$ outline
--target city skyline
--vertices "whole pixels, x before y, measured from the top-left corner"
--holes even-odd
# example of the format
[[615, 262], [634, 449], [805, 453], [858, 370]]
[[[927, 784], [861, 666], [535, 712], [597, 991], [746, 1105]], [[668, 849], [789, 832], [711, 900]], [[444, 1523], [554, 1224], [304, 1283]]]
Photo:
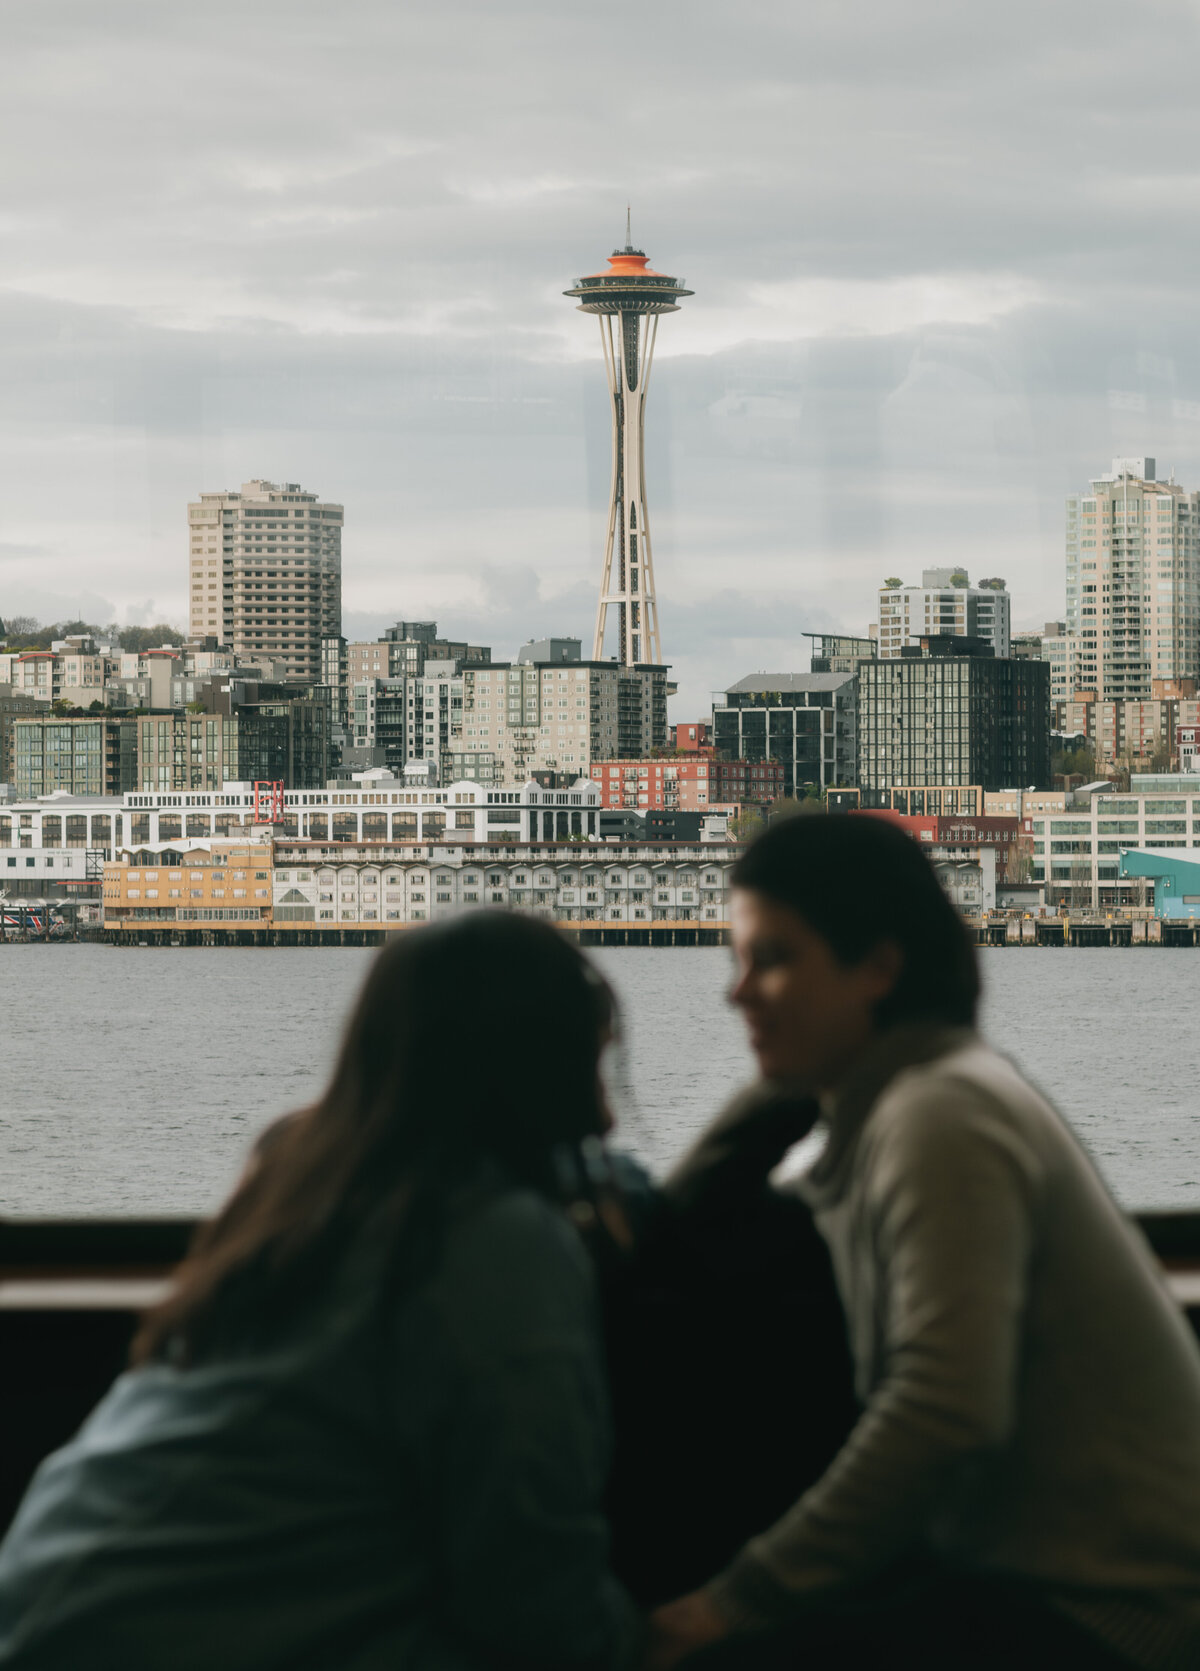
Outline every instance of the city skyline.
[[666, 17], [639, 20], [647, 49], [631, 68], [581, 20], [531, 5], [503, 17], [454, 5], [410, 35], [388, 8], [359, 4], [351, 31], [313, 9], [288, 13], [288, 30], [219, 2], [203, 18], [112, 5], [99, 38], [80, 4], [13, 20], [9, 154], [23, 157], [6, 199], [0, 330], [8, 371], [0, 408], [7, 471], [0, 582], [7, 609], [48, 618], [187, 619], [179, 507], [254, 476], [311, 481], [347, 508], [346, 635], [368, 637], [400, 613], [441, 619], [456, 633], [514, 647], [528, 634], [589, 633], [607, 493], [607, 405], [589, 341], [558, 295], [602, 239], [618, 241], [630, 198], [639, 236], [697, 284], [698, 296], [663, 339], [649, 454], [660, 600], [670, 604], [668, 654], [684, 716], [731, 676], [794, 665], [801, 629], [865, 630], [883, 576], [953, 563], [1008, 577], [1017, 631], [1062, 614], [1063, 502], [1112, 456], [1152, 454], [1184, 484], [1200, 484], [1200, 353], [1195, 340], [1189, 188], [1173, 167], [1200, 127], [1185, 69], [1198, 20], [1183, 4], [1154, 6], [1152, 28], [1115, 6], [1018, 7], [1003, 41], [984, 17], [860, 4], [744, 25], [701, 3], [681, 37]]

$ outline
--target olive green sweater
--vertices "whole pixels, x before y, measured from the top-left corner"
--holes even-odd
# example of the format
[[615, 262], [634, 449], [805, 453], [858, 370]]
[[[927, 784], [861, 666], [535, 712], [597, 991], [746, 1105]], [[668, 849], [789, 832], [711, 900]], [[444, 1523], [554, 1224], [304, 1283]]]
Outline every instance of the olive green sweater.
[[781, 1520], [750, 1542], [710, 1589], [720, 1607], [745, 1625], [782, 1621], [877, 1572], [900, 1554], [922, 1553], [970, 1574], [1024, 1580], [1138, 1666], [1200, 1666], [1200, 1351], [1139, 1233], [1118, 1208], [1064, 1121], [1012, 1065], [969, 1031], [896, 1030], [878, 1041], [826, 1112], [830, 1138], [820, 1160], [799, 1184], [828, 1243], [846, 1315], [863, 1416], [826, 1474]]

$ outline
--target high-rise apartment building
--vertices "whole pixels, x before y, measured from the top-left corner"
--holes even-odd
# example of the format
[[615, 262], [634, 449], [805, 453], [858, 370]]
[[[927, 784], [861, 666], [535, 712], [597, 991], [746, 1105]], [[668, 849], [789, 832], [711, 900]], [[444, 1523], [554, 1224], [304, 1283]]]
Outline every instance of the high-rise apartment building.
[[118, 795], [134, 789], [137, 783], [137, 737], [135, 720], [104, 715], [81, 717], [14, 717], [12, 724], [14, 765], [13, 781], [18, 799], [31, 799], [61, 791], [74, 795]]
[[0, 682], [0, 785], [12, 785], [15, 781], [15, 752], [14, 723], [18, 717], [45, 717], [47, 708], [39, 699], [17, 691], [8, 682]]
[[491, 660], [491, 648], [439, 637], [436, 622], [412, 622], [400, 621], [375, 641], [359, 641], [348, 644], [346, 654], [348, 684], [371, 678], [390, 678], [421, 675], [427, 662], [457, 662], [466, 665], [488, 665]]
[[235, 492], [205, 493], [189, 506], [190, 634], [209, 635], [246, 657], [266, 656], [283, 663], [287, 677], [316, 683], [322, 679], [322, 640], [340, 634], [342, 505], [323, 502], [296, 484], [252, 480]]
[[432, 761], [440, 772], [449, 771], [449, 755], [460, 748], [463, 713], [464, 679], [458, 660], [428, 660], [419, 675], [355, 679], [349, 690], [347, 733], [350, 746], [357, 750], [383, 751], [379, 763], [399, 774], [410, 761]]
[[666, 745], [667, 669], [662, 665], [621, 666], [615, 661], [527, 660], [523, 652], [516, 663], [463, 668], [464, 690], [462, 737], [452, 763], [454, 774], [494, 782], [522, 782], [536, 771], [586, 774], [594, 760], [641, 758]]
[[1043, 661], [999, 659], [948, 636], [927, 639], [923, 652], [862, 664], [858, 674], [858, 783], [863, 791], [882, 791], [894, 786], [979, 785], [985, 790], [1048, 784], [1050, 772], [1049, 666]]
[[[520, 782], [535, 772], [583, 775], [596, 758], [637, 758], [666, 743], [667, 669], [654, 666], [622, 668], [614, 661], [582, 663], [577, 639], [542, 640], [524, 645], [514, 664], [492, 664], [488, 649], [447, 640], [408, 638], [350, 647], [347, 735], [355, 750], [382, 751], [382, 763], [397, 771], [415, 760], [435, 761], [445, 781], [461, 777], [483, 782]], [[444, 660], [425, 654], [435, 650], [454, 652]], [[405, 675], [406, 665], [421, 669]], [[422, 624], [406, 623], [411, 632]]]
[[348, 659], [346, 639], [339, 634], [330, 634], [322, 638], [322, 682], [330, 691], [331, 722], [335, 727], [342, 728], [347, 724], [348, 687], [347, 682]]
[[1115, 458], [1111, 473], [1093, 479], [1089, 492], [1069, 496], [1066, 511], [1066, 630], [1077, 642], [1077, 686], [1105, 701], [1152, 698], [1152, 681], [1194, 678], [1200, 675], [1200, 493], [1188, 492], [1172, 481], [1158, 481], [1153, 457]]
[[1068, 630], [1065, 621], [1046, 622], [1041, 638], [1039, 659], [1046, 661], [1050, 667], [1050, 692], [1052, 704], [1072, 700], [1081, 687], [1080, 666], [1080, 641], [1077, 634]]
[[965, 569], [944, 568], [923, 570], [920, 586], [905, 586], [897, 580], [887, 582], [879, 591], [879, 627], [878, 654], [881, 659], [899, 658], [903, 650], [919, 647], [922, 638], [932, 634], [950, 634], [982, 639], [990, 644], [997, 659], [1009, 657], [1011, 640], [1011, 601], [1002, 579], [984, 579], [972, 587]]
[[642, 663], [635, 667], [620, 667], [618, 681], [618, 758], [640, 758], [654, 749], [667, 747], [667, 696], [675, 687], [669, 683], [667, 665]]
[[1159, 756], [1159, 770], [1177, 756], [1177, 732], [1190, 723], [1195, 724], [1200, 706], [1194, 698], [1158, 697], [1150, 700], [1133, 699], [1117, 702], [1071, 700], [1054, 704], [1055, 729], [1064, 737], [1085, 737], [1099, 771], [1126, 762], [1136, 770], [1138, 765]]
[[455, 672], [467, 665], [490, 665], [491, 648], [439, 637], [436, 622], [399, 621], [376, 640], [349, 643], [339, 639], [327, 639], [324, 646], [325, 681], [332, 688], [334, 720], [354, 733], [350, 740], [355, 747], [364, 746], [361, 723], [365, 714], [362, 687], [373, 682], [421, 678], [428, 663], [455, 663]]
[[862, 638], [850, 635], [806, 632], [801, 635], [809, 639], [810, 647], [810, 671], [814, 673], [855, 673], [863, 661], [876, 659], [878, 654], [877, 637]]
[[282, 781], [288, 790], [323, 789], [329, 775], [329, 716], [325, 687], [276, 686], [254, 681], [237, 681], [210, 691], [205, 713], [169, 711], [124, 722], [136, 730], [136, 787], [143, 792], [220, 790], [224, 783], [268, 779]]
[[724, 701], [713, 704], [713, 740], [724, 757], [757, 763], [777, 759], [783, 766], [783, 794], [801, 797], [809, 787], [823, 790], [857, 782], [857, 680], [854, 672], [801, 674], [757, 674], [741, 679], [724, 693]]
[[464, 669], [464, 705], [461, 747], [457, 758], [466, 776], [478, 776], [481, 781], [512, 783], [525, 781], [535, 770], [587, 773], [592, 760], [618, 756], [619, 666], [614, 662], [575, 663], [561, 666], [519, 662]]
[[1059, 703], [1072, 699], [1079, 687], [1079, 641], [1075, 634], [1068, 631], [1065, 621], [1047, 621], [1040, 632], [1029, 631], [1013, 634], [1011, 642], [1011, 657], [1017, 660], [1040, 660], [1049, 663], [1051, 704]]

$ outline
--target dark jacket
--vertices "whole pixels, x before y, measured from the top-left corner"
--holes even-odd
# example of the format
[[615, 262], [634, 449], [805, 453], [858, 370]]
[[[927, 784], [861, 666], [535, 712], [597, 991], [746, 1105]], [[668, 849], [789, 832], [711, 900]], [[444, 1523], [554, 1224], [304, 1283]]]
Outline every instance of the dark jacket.
[[826, 1249], [805, 1203], [771, 1186], [770, 1174], [787, 1152], [810, 1130], [817, 1111], [789, 1087], [756, 1088], [730, 1105], [668, 1177], [652, 1214], [643, 1214], [634, 1257], [606, 1271], [609, 1359], [616, 1423], [616, 1463], [610, 1496], [616, 1570], [640, 1603], [651, 1607], [696, 1587], [727, 1562], [746, 1539], [769, 1524], [824, 1472], [857, 1418], [844, 1323]]

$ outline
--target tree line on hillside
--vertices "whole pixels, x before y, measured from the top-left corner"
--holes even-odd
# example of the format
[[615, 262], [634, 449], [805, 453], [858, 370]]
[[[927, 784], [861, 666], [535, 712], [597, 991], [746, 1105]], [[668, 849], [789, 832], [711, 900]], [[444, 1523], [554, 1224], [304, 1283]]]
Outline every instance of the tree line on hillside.
[[44, 624], [31, 616], [15, 615], [0, 621], [0, 643], [9, 651], [49, 649], [53, 641], [84, 634], [106, 642], [116, 642], [124, 652], [137, 652], [169, 643], [180, 644], [184, 636], [180, 629], [167, 623], [119, 627], [115, 622], [103, 627], [80, 619]]

